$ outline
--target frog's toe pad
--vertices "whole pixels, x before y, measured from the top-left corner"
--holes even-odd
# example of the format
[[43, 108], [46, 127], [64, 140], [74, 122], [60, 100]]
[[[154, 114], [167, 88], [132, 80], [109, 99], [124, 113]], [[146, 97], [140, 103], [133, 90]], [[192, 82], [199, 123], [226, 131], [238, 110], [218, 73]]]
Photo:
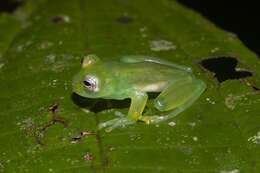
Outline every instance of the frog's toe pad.
[[98, 126], [98, 128], [99, 130], [105, 128], [105, 131], [108, 132], [109, 132], [116, 128], [122, 128], [127, 126], [128, 125], [135, 123], [136, 122], [128, 118], [116, 118], [111, 120], [110, 120], [103, 123], [100, 123]]
[[164, 116], [142, 116], [140, 120], [145, 122], [147, 124], [157, 124], [158, 123], [166, 120], [166, 117]]

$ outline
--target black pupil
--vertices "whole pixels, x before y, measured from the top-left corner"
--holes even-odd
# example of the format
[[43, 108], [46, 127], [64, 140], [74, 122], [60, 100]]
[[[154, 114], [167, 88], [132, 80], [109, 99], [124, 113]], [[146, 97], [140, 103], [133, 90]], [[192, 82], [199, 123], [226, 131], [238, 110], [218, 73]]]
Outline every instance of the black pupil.
[[85, 80], [83, 83], [85, 84], [83, 85], [90, 86], [91, 86], [91, 83], [90, 82]]

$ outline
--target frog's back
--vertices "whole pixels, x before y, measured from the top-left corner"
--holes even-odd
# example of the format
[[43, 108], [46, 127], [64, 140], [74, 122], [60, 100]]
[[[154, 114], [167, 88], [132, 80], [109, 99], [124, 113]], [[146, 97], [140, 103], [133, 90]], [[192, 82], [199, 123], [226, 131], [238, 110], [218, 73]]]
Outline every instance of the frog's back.
[[110, 66], [111, 72], [114, 77], [120, 76], [120, 78], [116, 80], [121, 80], [122, 83], [134, 86], [140, 86], [140, 88], [157, 85], [160, 86], [158, 90], [160, 90], [166, 86], [169, 82], [174, 82], [174, 80], [177, 80], [183, 78], [188, 76], [186, 75], [190, 75], [189, 72], [182, 70], [166, 65], [150, 62], [125, 63], [123, 62], [113, 62], [115, 63], [110, 63], [106, 65]]

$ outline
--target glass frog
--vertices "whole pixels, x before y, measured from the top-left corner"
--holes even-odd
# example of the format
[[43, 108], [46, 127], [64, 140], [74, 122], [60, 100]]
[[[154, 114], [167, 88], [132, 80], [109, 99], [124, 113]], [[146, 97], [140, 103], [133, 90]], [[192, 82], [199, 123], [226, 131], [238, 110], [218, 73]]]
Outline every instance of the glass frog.
[[[202, 94], [206, 87], [205, 83], [201, 80], [196, 78], [193, 74], [191, 68], [176, 64], [168, 61], [153, 57], [145, 56], [123, 56], [119, 61], [103, 61], [95, 55], [89, 55], [84, 57], [82, 64], [82, 68], [78, 74], [76, 74], [73, 80], [73, 92], [81, 96], [89, 98], [97, 98], [122, 100], [127, 98], [131, 99], [130, 107], [127, 115], [123, 117], [113, 119], [99, 124], [98, 128], [100, 129], [105, 128], [107, 132], [119, 127], [123, 127], [141, 120], [147, 124], [152, 124], [167, 120], [177, 115], [186, 109]], [[158, 97], [154, 99], [153, 106], [160, 111], [168, 113], [160, 115], [143, 116], [142, 114], [147, 102], [148, 96], [147, 92], [159, 92]]]

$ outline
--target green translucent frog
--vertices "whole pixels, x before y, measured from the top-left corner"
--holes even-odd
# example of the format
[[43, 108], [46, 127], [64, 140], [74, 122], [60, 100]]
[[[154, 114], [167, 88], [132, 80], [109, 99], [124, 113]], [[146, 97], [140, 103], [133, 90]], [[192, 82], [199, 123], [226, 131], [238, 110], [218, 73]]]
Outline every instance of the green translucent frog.
[[[147, 56], [125, 56], [117, 61], [102, 61], [95, 55], [89, 55], [83, 58], [82, 68], [78, 74], [74, 77], [73, 84], [73, 91], [81, 96], [89, 98], [94, 98], [115, 99], [120, 100], [130, 98], [131, 102], [128, 115], [105, 122], [99, 124], [99, 129], [106, 128], [106, 131], [110, 131], [115, 128], [119, 127], [123, 127], [127, 125], [132, 124], [138, 121], [142, 121], [147, 124], [158, 123], [170, 119], [186, 109], [202, 94], [206, 87], [204, 82], [194, 77], [191, 68], [175, 64], [165, 60]], [[154, 101], [154, 107], [161, 111], [168, 112], [164, 115], [159, 115], [143, 116], [142, 114], [147, 102], [148, 97], [147, 92], [161, 92]]]

